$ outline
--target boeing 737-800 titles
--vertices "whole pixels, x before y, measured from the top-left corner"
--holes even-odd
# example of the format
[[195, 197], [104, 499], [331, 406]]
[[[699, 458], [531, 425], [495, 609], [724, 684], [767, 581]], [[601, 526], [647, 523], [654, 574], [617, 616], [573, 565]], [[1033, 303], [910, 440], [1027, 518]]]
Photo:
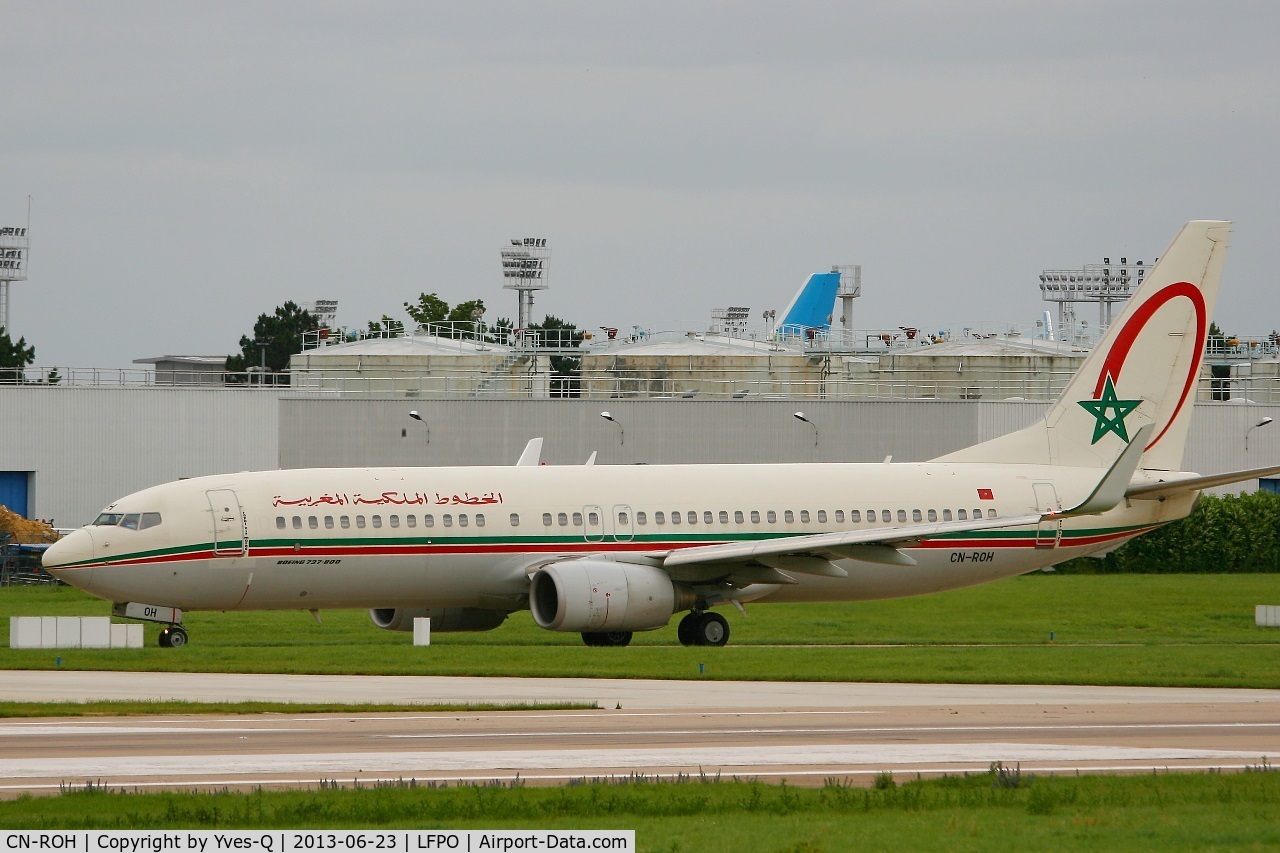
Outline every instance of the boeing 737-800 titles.
[[1194, 221], [1184, 227], [1044, 418], [1026, 429], [923, 463], [464, 467], [281, 470], [200, 477], [146, 489], [111, 503], [91, 526], [75, 531], [48, 549], [43, 564], [59, 578], [114, 603], [117, 614], [167, 623], [161, 645], [183, 645], [182, 610], [369, 608], [379, 628], [410, 630], [415, 616], [431, 616], [433, 630], [488, 630], [526, 607], [540, 628], [580, 633], [588, 645], [626, 645], [634, 632], [658, 629], [686, 610], [676, 633], [683, 644], [723, 645], [729, 625], [712, 607], [757, 602], [846, 601], [925, 594], [1005, 578], [1106, 550], [1189, 513], [1201, 489], [1266, 475], [1280, 466], [1206, 477], [1180, 471], [1190, 416], [1231, 227], [1228, 222]]

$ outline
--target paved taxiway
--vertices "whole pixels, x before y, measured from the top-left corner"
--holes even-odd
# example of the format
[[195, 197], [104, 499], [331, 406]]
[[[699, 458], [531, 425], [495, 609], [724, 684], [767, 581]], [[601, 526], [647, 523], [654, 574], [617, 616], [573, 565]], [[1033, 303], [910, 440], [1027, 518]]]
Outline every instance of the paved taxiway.
[[501, 679], [352, 676], [268, 676], [152, 673], [0, 672], [0, 698], [38, 701], [119, 698], [374, 702], [460, 702], [583, 701], [600, 703], [600, 711], [319, 715], [165, 716], [0, 721], [0, 797], [92, 781], [129, 787], [291, 785], [388, 779], [560, 781], [582, 777], [708, 773], [820, 783], [828, 777], [864, 782], [885, 769], [901, 773], [981, 772], [996, 760], [1027, 772], [1146, 771], [1153, 769], [1244, 768], [1280, 754], [1280, 691], [987, 685], [819, 684], [563, 679]]

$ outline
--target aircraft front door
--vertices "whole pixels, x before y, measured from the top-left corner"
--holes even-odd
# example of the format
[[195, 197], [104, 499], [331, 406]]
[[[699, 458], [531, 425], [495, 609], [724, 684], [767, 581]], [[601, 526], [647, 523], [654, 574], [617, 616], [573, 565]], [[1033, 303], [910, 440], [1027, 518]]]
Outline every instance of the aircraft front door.
[[584, 524], [584, 538], [589, 542], [598, 542], [604, 539], [604, 519], [601, 507], [597, 505], [588, 505], [583, 508]]
[[[1048, 549], [1057, 547], [1061, 539], [1062, 521], [1060, 517], [1043, 519], [1038, 523], [1035, 543], [1035, 547]], [[1043, 514], [1061, 512], [1061, 505], [1056, 494], [1056, 490], [1052, 483], [1042, 482], [1033, 483], [1037, 511]]]
[[211, 516], [211, 527], [214, 557], [239, 557], [247, 554], [247, 525], [236, 493], [231, 489], [209, 490], [206, 494], [210, 506]]

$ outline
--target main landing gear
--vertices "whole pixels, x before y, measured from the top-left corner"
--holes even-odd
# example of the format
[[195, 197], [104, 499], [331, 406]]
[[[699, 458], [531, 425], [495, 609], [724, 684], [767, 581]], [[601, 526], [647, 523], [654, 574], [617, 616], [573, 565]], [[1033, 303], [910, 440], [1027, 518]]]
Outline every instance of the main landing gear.
[[723, 615], [710, 611], [691, 611], [678, 624], [677, 633], [680, 643], [685, 646], [724, 646], [727, 642], [730, 632], [729, 626]]
[[182, 626], [177, 624], [173, 624], [161, 630], [158, 640], [158, 645], [163, 648], [179, 648], [187, 645], [188, 639], [188, 634]]
[[633, 638], [633, 632], [582, 632], [581, 636], [586, 646], [611, 646], [620, 647], [627, 646]]

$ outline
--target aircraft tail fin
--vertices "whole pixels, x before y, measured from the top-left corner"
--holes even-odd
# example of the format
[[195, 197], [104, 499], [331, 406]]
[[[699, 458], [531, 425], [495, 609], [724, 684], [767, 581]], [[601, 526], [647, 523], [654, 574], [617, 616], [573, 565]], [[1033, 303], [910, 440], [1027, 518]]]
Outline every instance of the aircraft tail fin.
[[1186, 224], [1126, 304], [1124, 309], [1040, 421], [1022, 430], [940, 457], [937, 461], [962, 462], [1012, 462], [1107, 468], [1144, 425], [1154, 424], [1140, 463], [1143, 469], [1176, 470], [1180, 468], [1208, 331], [1229, 240], [1231, 223], [1223, 221], [1193, 221]]
[[803, 335], [807, 329], [825, 330], [829, 328], [839, 285], [840, 272], [813, 273], [797, 291], [784, 312], [777, 328], [781, 335]]

